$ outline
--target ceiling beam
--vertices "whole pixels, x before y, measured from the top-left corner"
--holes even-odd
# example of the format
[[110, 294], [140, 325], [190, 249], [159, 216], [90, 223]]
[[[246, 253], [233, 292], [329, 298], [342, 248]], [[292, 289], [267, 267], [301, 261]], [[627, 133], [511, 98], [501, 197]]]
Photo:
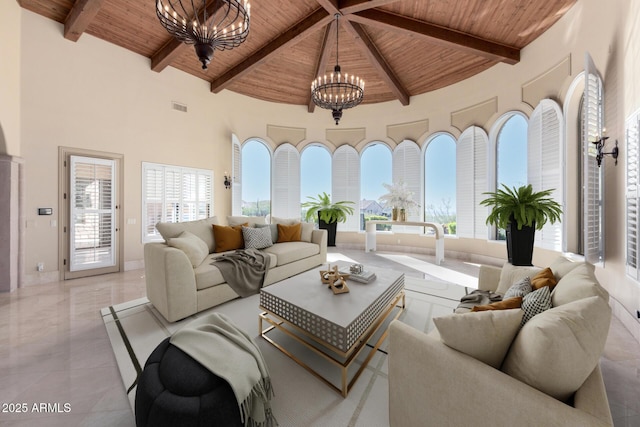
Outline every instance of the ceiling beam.
[[318, 29], [330, 23], [333, 17], [327, 13], [324, 9], [320, 8], [268, 43], [255, 52], [247, 56], [245, 60], [233, 67], [211, 82], [211, 91], [217, 93], [224, 89], [236, 79], [246, 74], [259, 65], [267, 61], [278, 53], [283, 49], [294, 45], [308, 36], [312, 34], [314, 30]]
[[350, 14], [377, 7], [383, 6], [392, 3], [399, 1], [397, 0], [340, 0], [339, 5], [340, 12], [344, 15]]
[[[330, 52], [336, 37], [336, 30], [335, 32], [336, 21], [334, 20], [328, 25], [326, 27], [321, 48], [320, 54], [317, 61], [315, 69], [314, 78], [325, 71], [330, 58], [329, 57]], [[312, 100], [310, 91], [309, 90], [308, 111], [309, 113], [313, 113], [315, 108], [315, 104]]]
[[76, 42], [85, 31], [91, 22], [95, 18], [105, 0], [77, 0], [70, 11], [65, 20], [64, 29], [64, 38]]
[[383, 81], [387, 84], [394, 96], [405, 106], [409, 105], [409, 101], [410, 96], [386, 61], [380, 53], [371, 39], [359, 23], [354, 22], [345, 21], [345, 30], [354, 37], [356, 44], [360, 46], [364, 53], [368, 58], [371, 64], [378, 73]]
[[512, 65], [520, 62], [520, 49], [486, 40], [475, 36], [436, 25], [397, 15], [378, 9], [371, 9], [345, 16], [348, 20], [371, 26], [414, 36], [421, 36], [430, 41], [441, 45]]
[[338, 4], [338, 0], [316, 0], [316, 2], [326, 10], [329, 14], [333, 16], [337, 13], [340, 13], [339, 5]]
[[171, 37], [164, 45], [151, 56], [151, 68], [153, 71], [160, 72], [162, 71], [173, 62], [173, 60], [180, 56], [184, 50], [189, 46], [173, 37]]

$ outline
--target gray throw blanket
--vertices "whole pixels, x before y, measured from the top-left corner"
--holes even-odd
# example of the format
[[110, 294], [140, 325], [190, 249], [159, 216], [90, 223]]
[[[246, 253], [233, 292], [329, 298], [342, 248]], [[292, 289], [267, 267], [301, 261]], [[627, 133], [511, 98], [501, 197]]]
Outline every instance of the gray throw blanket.
[[170, 339], [171, 343], [186, 353], [216, 375], [226, 380], [233, 390], [238, 403], [242, 421], [244, 426], [259, 427], [271, 427], [279, 425], [271, 410], [270, 400], [273, 396], [273, 391], [267, 366], [260, 350], [249, 335], [234, 325], [227, 316], [220, 313], [214, 313], [193, 321], [174, 333]]
[[250, 296], [259, 292], [263, 285], [269, 266], [269, 259], [267, 255], [255, 249], [243, 249], [217, 257], [211, 264], [218, 267], [224, 279], [235, 292], [242, 297]]
[[480, 305], [484, 305], [500, 301], [502, 300], [502, 296], [496, 293], [484, 290], [474, 290], [474, 291], [462, 297], [460, 303], [457, 308], [464, 308], [471, 309], [475, 306]]

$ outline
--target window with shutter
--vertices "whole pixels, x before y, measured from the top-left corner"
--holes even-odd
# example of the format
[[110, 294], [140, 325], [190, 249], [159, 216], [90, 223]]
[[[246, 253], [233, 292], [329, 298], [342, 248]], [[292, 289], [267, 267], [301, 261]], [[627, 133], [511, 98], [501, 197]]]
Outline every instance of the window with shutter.
[[[385, 143], [370, 143], [361, 153], [360, 159], [361, 195], [360, 208], [363, 214], [364, 218], [361, 225], [361, 230], [365, 229], [365, 221], [369, 218], [378, 218], [382, 217], [391, 218], [391, 207], [382, 205], [379, 201], [380, 197], [387, 193], [387, 189], [382, 184], [392, 184], [392, 156], [390, 148]], [[383, 225], [377, 225], [377, 230], [389, 230], [391, 226]]]
[[288, 143], [281, 144], [274, 152], [272, 172], [273, 179], [272, 192], [272, 215], [277, 217], [288, 218], [300, 218], [300, 157], [299, 153], [295, 147]]
[[[528, 179], [534, 190], [539, 191], [553, 189], [551, 197], [559, 203], [563, 205], [564, 195], [563, 169], [564, 159], [564, 146], [563, 137], [564, 133], [562, 112], [558, 104], [552, 100], [546, 99], [541, 101], [532, 114], [529, 121], [528, 140]], [[545, 248], [558, 251], [562, 251], [563, 226], [561, 221], [554, 224], [546, 223], [541, 230], [537, 230], [535, 234], [535, 245]]]
[[256, 139], [250, 139], [243, 144], [240, 153], [241, 160], [238, 165], [240, 178], [240, 190], [237, 191], [235, 203], [241, 204], [241, 214], [249, 216], [265, 216], [271, 214], [272, 204], [272, 164], [273, 162], [271, 152], [267, 144], [260, 140]]
[[[421, 176], [422, 165], [421, 164], [420, 147], [414, 142], [406, 139], [393, 149], [393, 167], [392, 171], [394, 183], [404, 182], [408, 189], [413, 195], [413, 200], [421, 206], [406, 209], [406, 217], [408, 221], [422, 221], [422, 208], [423, 202], [421, 198], [422, 193]], [[423, 228], [417, 227], [410, 227], [394, 227], [395, 232], [421, 233]]]
[[213, 215], [213, 172], [209, 170], [198, 169], [143, 162], [142, 175], [142, 203], [143, 209], [142, 242], [163, 241], [155, 226], [157, 222], [181, 222], [207, 218]]
[[451, 135], [442, 133], [435, 136], [426, 144], [424, 156], [424, 212], [426, 221], [439, 223], [445, 225], [445, 234], [456, 235], [456, 141]]
[[486, 239], [488, 235], [487, 227], [485, 222], [488, 213], [487, 208], [480, 205], [480, 201], [487, 197], [483, 193], [487, 191], [487, 156], [488, 136], [481, 128], [474, 126], [465, 130], [458, 139], [456, 150], [456, 180], [457, 232], [459, 237]]
[[638, 182], [640, 166], [640, 110], [626, 120], [625, 144], [626, 148], [626, 260], [626, 264], [627, 274], [635, 280], [640, 280], [640, 269], [638, 261], [639, 240], [638, 213], [638, 209], [640, 196], [638, 186]]
[[345, 144], [337, 148], [333, 154], [332, 163], [332, 197], [333, 201], [349, 201], [353, 202], [354, 214], [349, 216], [346, 223], [338, 223], [338, 231], [357, 231], [361, 229], [360, 188], [360, 156], [354, 147]]
[[232, 169], [231, 173], [232, 183], [232, 215], [237, 216], [242, 214], [242, 148], [238, 137], [234, 134], [232, 134]]
[[[331, 172], [332, 168], [332, 161], [330, 152], [325, 146], [318, 144], [312, 144], [305, 147], [302, 152], [300, 158], [300, 189], [301, 187], [300, 199], [301, 203], [309, 201], [309, 197], [315, 198], [320, 194], [325, 193], [329, 194], [334, 201], [337, 200], [332, 193], [332, 176]], [[305, 217], [307, 209], [303, 208], [301, 212], [302, 218]], [[314, 214], [314, 219], [318, 216]]]

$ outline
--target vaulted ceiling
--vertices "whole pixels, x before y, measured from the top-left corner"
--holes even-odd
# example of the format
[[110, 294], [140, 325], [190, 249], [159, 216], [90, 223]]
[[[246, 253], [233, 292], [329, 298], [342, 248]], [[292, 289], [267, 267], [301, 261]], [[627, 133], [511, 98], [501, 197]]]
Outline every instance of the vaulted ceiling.
[[170, 66], [210, 82], [213, 94], [225, 89], [264, 100], [308, 106], [310, 112], [314, 107], [310, 99], [310, 82], [318, 75], [331, 72], [335, 64], [335, 13], [343, 14], [339, 24], [339, 57], [342, 71], [359, 76], [366, 81], [364, 104], [397, 100], [403, 105], [409, 105], [410, 97], [447, 86], [475, 75], [498, 63], [515, 64], [520, 60], [521, 50], [544, 32], [575, 4], [576, 0], [259, 0], [251, 1], [250, 34], [244, 43], [232, 50], [216, 52], [207, 70], [203, 70], [192, 47], [175, 41], [160, 24], [156, 16], [156, 0], [17, 0], [22, 7], [63, 24], [65, 38], [75, 42], [86, 33], [149, 58], [151, 71], [160, 72]]

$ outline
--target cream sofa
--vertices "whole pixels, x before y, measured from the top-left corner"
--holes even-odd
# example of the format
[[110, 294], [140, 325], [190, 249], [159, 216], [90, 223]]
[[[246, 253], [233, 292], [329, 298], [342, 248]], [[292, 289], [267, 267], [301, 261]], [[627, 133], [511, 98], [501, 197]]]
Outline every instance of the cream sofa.
[[[215, 243], [212, 226], [219, 223], [216, 217], [206, 219], [180, 223], [161, 223], [156, 226], [166, 241], [161, 243], [148, 243], [144, 245], [145, 277], [147, 298], [168, 321], [173, 322], [233, 299], [239, 297], [224, 280], [218, 268], [210, 263], [222, 253], [214, 253]], [[269, 256], [269, 269], [265, 279], [265, 286], [292, 276], [325, 263], [327, 254], [327, 230], [314, 230], [312, 224], [303, 224], [301, 241], [278, 243], [261, 250]], [[178, 244], [185, 231], [192, 240], [196, 236], [206, 244], [206, 249], [202, 256], [197, 256], [186, 246]], [[228, 223], [232, 225], [247, 223], [251, 225], [265, 222], [264, 217], [228, 217]]]
[[[432, 332], [426, 334], [396, 320], [390, 325], [389, 346], [389, 414], [391, 426], [456, 426], [471, 425], [494, 426], [609, 426], [613, 424], [599, 363], [608, 331], [611, 315], [607, 293], [596, 280], [593, 265], [573, 262], [560, 258], [550, 266], [558, 282], [551, 294], [552, 308], [536, 315], [520, 327], [521, 309], [449, 315], [441, 318]], [[479, 288], [492, 291], [503, 290], [520, 278], [533, 272], [506, 264], [502, 269], [482, 265], [479, 276]], [[510, 333], [505, 326], [507, 317], [516, 322]], [[484, 318], [473, 318], [481, 313]], [[482, 324], [488, 326], [483, 332]]]

